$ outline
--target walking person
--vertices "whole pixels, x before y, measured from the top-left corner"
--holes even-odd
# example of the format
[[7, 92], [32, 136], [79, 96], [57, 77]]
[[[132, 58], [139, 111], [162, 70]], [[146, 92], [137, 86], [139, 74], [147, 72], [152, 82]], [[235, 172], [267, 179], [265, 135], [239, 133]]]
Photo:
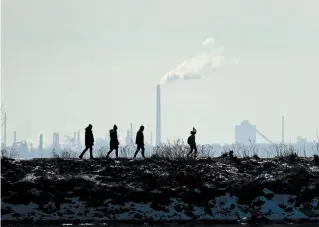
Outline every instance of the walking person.
[[137, 155], [140, 150], [141, 150], [142, 156], [145, 160], [145, 151], [144, 136], [143, 132], [144, 130], [144, 126], [142, 125], [138, 131], [136, 135], [136, 141], [137, 149], [134, 155], [134, 157], [135, 159]]
[[90, 123], [89, 125], [85, 130], [85, 146], [86, 146], [82, 153], [80, 154], [79, 158], [82, 159], [84, 155], [87, 150], [90, 150], [90, 159], [94, 159], [93, 154], [94, 138], [92, 130], [93, 127]]
[[108, 152], [106, 157], [108, 158], [112, 151], [115, 150], [116, 152], [116, 158], [118, 158], [118, 153], [119, 143], [117, 133], [117, 126], [115, 125], [114, 124], [113, 129], [110, 130], [110, 151]]
[[189, 133], [191, 134], [188, 138], [187, 143], [188, 143], [190, 147], [190, 151], [187, 155], [188, 158], [194, 151], [194, 153], [196, 159], [197, 152], [197, 148], [196, 144], [195, 135], [197, 131], [193, 126], [193, 130]]

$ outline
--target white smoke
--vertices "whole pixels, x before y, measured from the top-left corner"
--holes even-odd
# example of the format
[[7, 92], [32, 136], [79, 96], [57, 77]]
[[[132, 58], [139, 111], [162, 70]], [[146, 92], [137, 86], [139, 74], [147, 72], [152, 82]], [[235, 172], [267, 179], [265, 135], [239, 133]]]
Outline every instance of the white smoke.
[[206, 70], [214, 71], [221, 66], [224, 62], [224, 56], [222, 55], [223, 47], [215, 48], [215, 40], [212, 38], [207, 38], [202, 44], [204, 51], [194, 56], [189, 59], [184, 61], [175, 68], [171, 70], [162, 77], [160, 82], [163, 84], [174, 81], [179, 80], [184, 80], [199, 79], [203, 77], [203, 72]]

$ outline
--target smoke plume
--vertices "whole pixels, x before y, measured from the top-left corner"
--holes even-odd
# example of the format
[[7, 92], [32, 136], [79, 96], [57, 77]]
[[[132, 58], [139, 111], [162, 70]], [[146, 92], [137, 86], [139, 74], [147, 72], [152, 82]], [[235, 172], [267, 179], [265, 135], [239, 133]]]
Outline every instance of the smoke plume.
[[161, 79], [161, 84], [169, 83], [170, 82], [180, 80], [186, 80], [199, 79], [203, 77], [203, 72], [206, 70], [214, 71], [222, 65], [224, 61], [224, 56], [222, 55], [223, 47], [215, 48], [215, 40], [211, 38], [207, 38], [202, 44], [203, 48], [203, 51], [188, 59], [184, 61], [176, 67], [165, 74]]

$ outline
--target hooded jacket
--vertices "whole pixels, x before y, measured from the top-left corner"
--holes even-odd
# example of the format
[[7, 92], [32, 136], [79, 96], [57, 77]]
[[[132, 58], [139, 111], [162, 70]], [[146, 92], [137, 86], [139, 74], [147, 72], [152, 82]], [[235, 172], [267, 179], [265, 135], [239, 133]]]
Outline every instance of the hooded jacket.
[[136, 135], [136, 144], [139, 146], [144, 146], [144, 136], [143, 131], [139, 130]]
[[92, 130], [90, 127], [87, 127], [85, 130], [85, 145], [88, 146], [93, 146], [94, 144], [94, 138]]

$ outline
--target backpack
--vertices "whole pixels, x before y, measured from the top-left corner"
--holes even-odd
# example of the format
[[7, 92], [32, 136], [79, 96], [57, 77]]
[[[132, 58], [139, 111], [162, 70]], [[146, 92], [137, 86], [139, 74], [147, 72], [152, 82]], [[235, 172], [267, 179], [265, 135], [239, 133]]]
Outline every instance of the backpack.
[[187, 142], [190, 146], [191, 142], [191, 136], [189, 136], [187, 140]]

